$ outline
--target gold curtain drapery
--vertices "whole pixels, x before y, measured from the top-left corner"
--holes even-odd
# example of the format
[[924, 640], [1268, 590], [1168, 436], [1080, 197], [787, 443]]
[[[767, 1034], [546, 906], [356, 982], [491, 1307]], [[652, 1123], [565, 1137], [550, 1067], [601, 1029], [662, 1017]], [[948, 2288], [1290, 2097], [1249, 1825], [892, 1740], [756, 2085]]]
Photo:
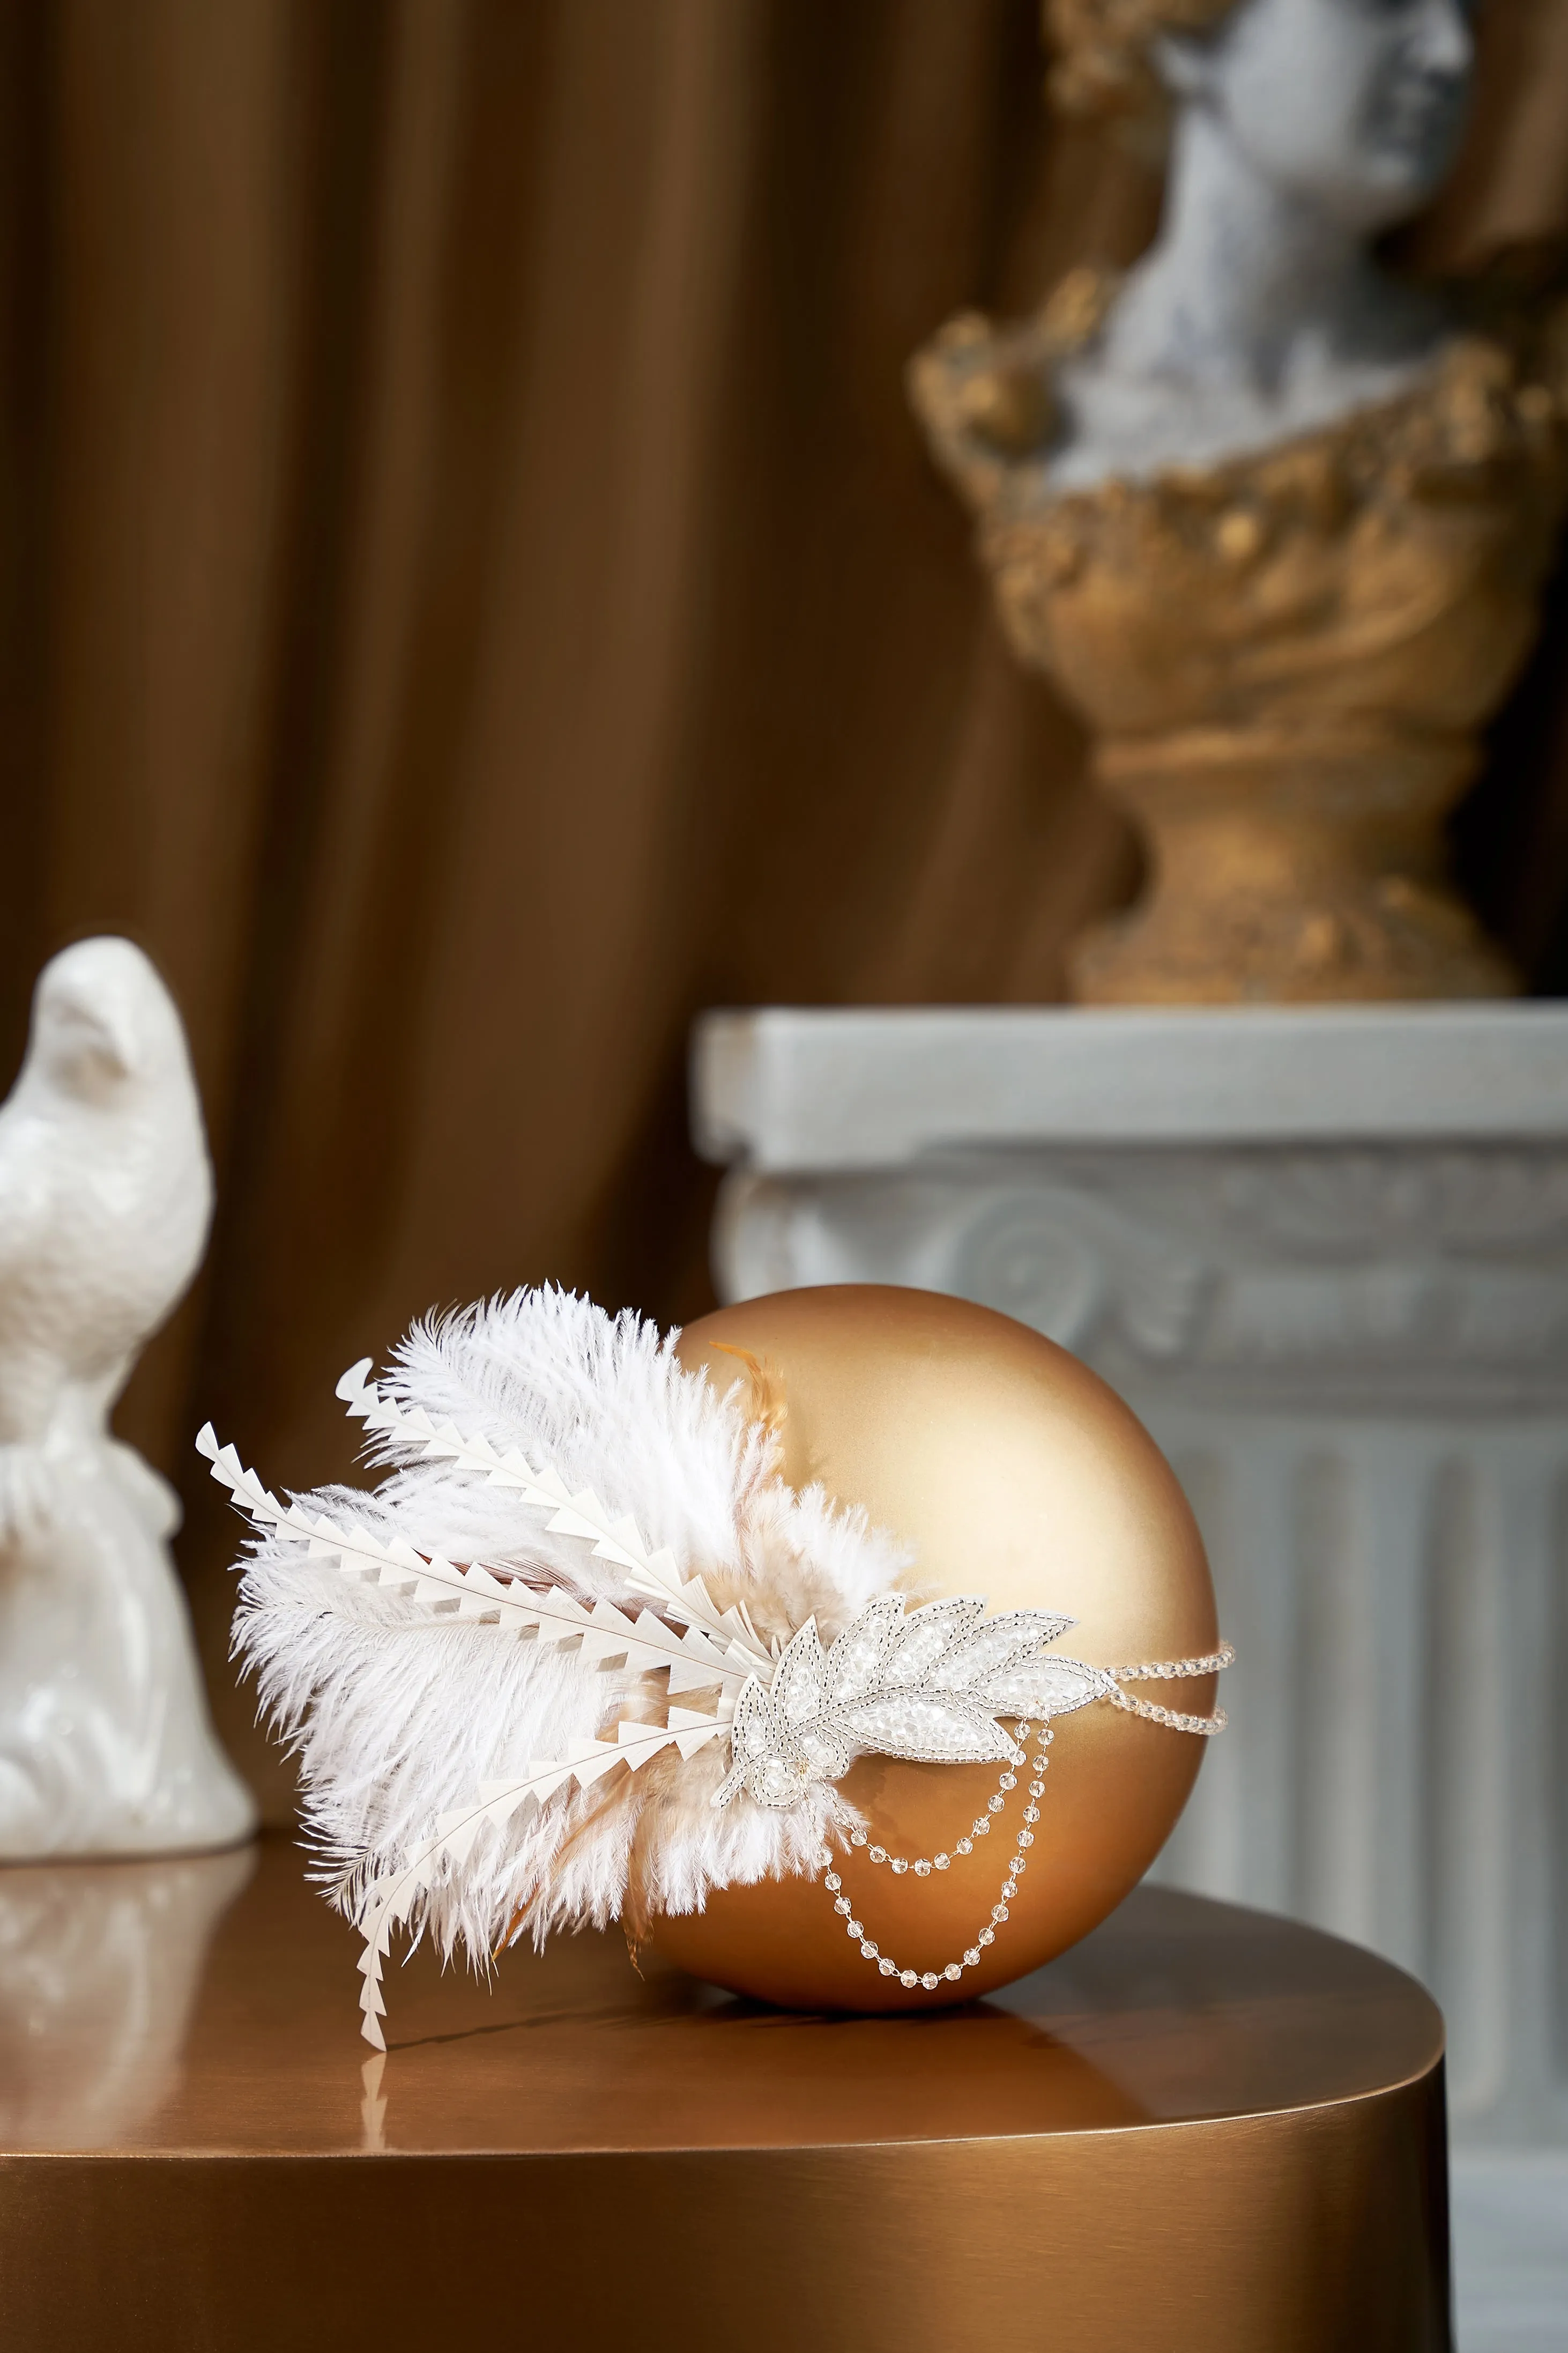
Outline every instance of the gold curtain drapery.
[[[154, 955], [188, 1021], [219, 1174], [220, 1208], [203, 1284], [144, 1362], [120, 1424], [182, 1482], [192, 1509], [182, 1548], [227, 1740], [278, 1807], [287, 1795], [223, 1666], [235, 1533], [189, 1451], [206, 1415], [275, 1481], [300, 1484], [346, 1470], [353, 1448], [331, 1393], [337, 1373], [427, 1306], [547, 1276], [675, 1318], [702, 1306], [710, 1185], [684, 1142], [683, 1049], [692, 1014], [710, 1002], [1033, 999], [1060, 994], [1065, 936], [1133, 883], [1127, 833], [1083, 788], [1077, 726], [1001, 649], [957, 509], [929, 470], [901, 390], [907, 353], [958, 307], [1020, 308], [1085, 251], [1125, 259], [1150, 227], [1154, 193], [1044, 119], [1034, 0], [5, 0], [0, 5], [5, 727], [10, 816], [0, 1010], [14, 1066], [37, 965], [68, 938], [120, 929]], [[1547, 960], [1568, 851], [1551, 783], [1558, 713], [1545, 658], [1513, 710], [1508, 776], [1486, 787], [1468, 854], [1525, 955]]]

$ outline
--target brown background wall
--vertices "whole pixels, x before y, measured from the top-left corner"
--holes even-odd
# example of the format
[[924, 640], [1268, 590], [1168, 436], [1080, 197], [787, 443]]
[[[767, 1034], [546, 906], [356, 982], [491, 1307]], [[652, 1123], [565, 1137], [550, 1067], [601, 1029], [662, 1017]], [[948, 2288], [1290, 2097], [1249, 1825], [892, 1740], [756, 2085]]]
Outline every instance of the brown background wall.
[[[332, 1380], [426, 1306], [548, 1276], [678, 1319], [703, 1306], [710, 1179], [685, 1145], [683, 1047], [691, 1014], [711, 1002], [1051, 998], [1068, 929], [1134, 887], [1137, 857], [1118, 822], [1083, 793], [1074, 723], [1002, 655], [954, 504], [929, 471], [901, 395], [906, 354], [956, 307], [1022, 308], [1075, 258], [1128, 259], [1151, 227], [1154, 190], [1092, 138], [1047, 133], [1033, 0], [60, 0], [0, 6], [0, 653], [8, 853], [0, 871], [0, 1054], [15, 1065], [35, 969], [57, 945], [100, 928], [129, 932], [161, 964], [188, 1020], [220, 1176], [220, 1209], [204, 1284], [144, 1363], [121, 1419], [191, 1499], [183, 1555], [230, 1745], [285, 1802], [223, 1664], [233, 1531], [188, 1449], [206, 1414], [278, 1482], [305, 1484], [349, 1463]], [[1463, 858], [1490, 912], [1546, 986], [1558, 980], [1568, 810], [1556, 670], [1568, 610], [1560, 591], [1542, 656], [1499, 731], [1500, 755], [1460, 826]], [[1431, 248], [1477, 243], [1474, 191]], [[1493, 0], [1516, 51], [1521, 0]]]

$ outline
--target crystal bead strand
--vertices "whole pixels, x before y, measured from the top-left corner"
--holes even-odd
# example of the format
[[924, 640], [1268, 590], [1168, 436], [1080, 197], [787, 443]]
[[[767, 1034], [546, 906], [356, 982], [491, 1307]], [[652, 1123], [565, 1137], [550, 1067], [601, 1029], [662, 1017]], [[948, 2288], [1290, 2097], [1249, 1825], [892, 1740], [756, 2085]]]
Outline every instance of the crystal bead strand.
[[[1017, 1879], [1026, 1866], [1026, 1851], [1034, 1842], [1033, 1824], [1039, 1820], [1038, 1803], [1048, 1762], [1045, 1750], [1052, 1736], [1048, 1729], [1042, 1729], [1040, 1752], [1029, 1760], [1034, 1777], [1027, 1785], [1027, 1802], [997, 1904], [961, 1960], [949, 1961], [941, 1970], [918, 1971], [901, 1967], [866, 1936], [863, 1924], [854, 1917], [851, 1900], [842, 1893], [842, 1876], [833, 1869], [826, 1868], [824, 1883], [834, 1899], [834, 1911], [845, 1918], [847, 1933], [867, 1960], [875, 1964], [882, 1976], [896, 1977], [903, 1987], [935, 1990], [943, 1981], [959, 1982], [966, 1969], [979, 1966], [984, 1949], [994, 1942], [996, 1928], [1009, 1918], [1008, 1903], [1017, 1894]], [[887, 1856], [884, 1849], [870, 1847], [868, 1855], [872, 1862], [888, 1861], [895, 1872], [912, 1869], [922, 1877], [951, 1863], [950, 1855], [916, 1861]], [[1003, 1775], [997, 1794], [989, 1801], [987, 1815], [978, 1818], [973, 1827], [973, 1837], [986, 1835], [991, 1828], [990, 1814], [1003, 1810], [1006, 1802], [1005, 1791], [1017, 1785], [1011, 1768]], [[1032, 1727], [1026, 1722], [1016, 1726], [1020, 1744], [1028, 1742]], [[971, 1837], [955, 1842], [954, 1854], [973, 1852]], [[832, 1851], [824, 1846], [817, 1856], [821, 1865], [832, 1865]], [[865, 1846], [865, 1833], [853, 1833], [850, 1844]]]
[[[920, 1878], [950, 1868], [954, 1856], [966, 1857], [973, 1852], [973, 1840], [988, 1835], [992, 1827], [991, 1815], [1004, 1811], [1007, 1794], [1017, 1786], [1017, 1777], [1010, 1766], [1001, 1774], [996, 1793], [989, 1799], [987, 1813], [974, 1820], [969, 1835], [956, 1841], [951, 1853], [944, 1851], [932, 1857], [913, 1859], [891, 1854], [879, 1844], [868, 1844], [867, 1833], [858, 1830], [848, 1834], [851, 1848], [865, 1850], [872, 1864], [887, 1863], [895, 1876], [911, 1872]], [[1043, 1792], [1043, 1783], [1030, 1783], [1028, 1794], [1032, 1805]], [[1054, 1736], [1047, 1728], [1038, 1735], [1042, 1745], [1049, 1745]], [[1031, 1733], [1027, 1725], [1018, 1726], [1020, 1739], [1026, 1741]], [[1037, 1771], [1044, 1772], [1046, 1759], [1036, 1758]], [[1037, 1820], [1037, 1810], [1026, 1816], [1029, 1820]], [[1021, 1763], [1025, 1760], [1021, 1749], [1015, 1762]]]

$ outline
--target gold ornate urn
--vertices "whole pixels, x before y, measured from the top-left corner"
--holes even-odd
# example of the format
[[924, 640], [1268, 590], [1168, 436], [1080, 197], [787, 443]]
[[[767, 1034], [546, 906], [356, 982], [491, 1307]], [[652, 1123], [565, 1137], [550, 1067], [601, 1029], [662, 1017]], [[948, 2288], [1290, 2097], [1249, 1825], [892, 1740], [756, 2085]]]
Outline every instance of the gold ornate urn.
[[1057, 490], [1050, 479], [1054, 373], [1098, 332], [1115, 287], [1106, 274], [1076, 271], [1034, 322], [999, 332], [973, 313], [954, 320], [912, 364], [912, 395], [936, 455], [974, 512], [1005, 626], [1020, 659], [1050, 679], [1093, 728], [1095, 774], [1142, 821], [1152, 867], [1145, 894], [1129, 914], [1086, 935], [1072, 959], [1075, 994], [1089, 1002], [1384, 999], [1502, 996], [1520, 984], [1447, 881], [1442, 821], [1477, 769], [1479, 732], [1521, 668], [1535, 634], [1537, 599], [1568, 493], [1568, 338], [1562, 311], [1515, 338], [1456, 334], [1411, 389], [1308, 433], [1208, 466]]

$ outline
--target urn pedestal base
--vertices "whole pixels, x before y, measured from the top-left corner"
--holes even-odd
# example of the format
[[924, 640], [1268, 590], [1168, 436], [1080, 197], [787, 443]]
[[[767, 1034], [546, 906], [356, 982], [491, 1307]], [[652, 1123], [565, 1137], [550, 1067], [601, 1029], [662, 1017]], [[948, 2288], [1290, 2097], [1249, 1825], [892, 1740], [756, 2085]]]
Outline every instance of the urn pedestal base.
[[1283, 730], [1196, 728], [1156, 738], [1106, 737], [1096, 748], [1095, 772], [1110, 797], [1136, 814], [1148, 856], [1148, 878], [1138, 903], [1075, 943], [1069, 961], [1073, 995], [1084, 1005], [1190, 1006], [1495, 998], [1517, 996], [1521, 977], [1452, 888], [1440, 825], [1478, 764], [1467, 739], [1412, 739], [1396, 729]]

